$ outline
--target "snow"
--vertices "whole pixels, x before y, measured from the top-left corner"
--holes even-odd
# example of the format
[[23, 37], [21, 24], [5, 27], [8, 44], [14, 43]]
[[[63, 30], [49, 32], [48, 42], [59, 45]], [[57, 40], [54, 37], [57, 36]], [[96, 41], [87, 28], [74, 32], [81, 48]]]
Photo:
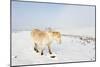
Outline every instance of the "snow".
[[[85, 37], [82, 37], [78, 36], [80, 37], [68, 36], [63, 36], [62, 34], [62, 44], [58, 44], [54, 41], [52, 44], [52, 50], [53, 54], [51, 55], [48, 52], [47, 47], [45, 51], [44, 50], [44, 55], [41, 56], [40, 54], [35, 52], [33, 48], [34, 47], [34, 43], [33, 45], [31, 36], [30, 32], [32, 31], [21, 31], [17, 32], [12, 32], [12, 64], [13, 66], [18, 65], [23, 65], [38, 64], [54, 63], [70, 62], [85, 61], [94, 61], [95, 59], [95, 40], [89, 39], [85, 39]], [[51, 56], [57, 56], [55, 58], [51, 58]]]

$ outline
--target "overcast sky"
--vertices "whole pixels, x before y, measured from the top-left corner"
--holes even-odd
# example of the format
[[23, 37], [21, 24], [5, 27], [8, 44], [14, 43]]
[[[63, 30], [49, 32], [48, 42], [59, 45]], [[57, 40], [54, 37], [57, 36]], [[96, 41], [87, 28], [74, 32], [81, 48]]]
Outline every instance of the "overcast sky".
[[21, 2], [13, 1], [12, 4], [12, 28], [14, 29], [18, 29], [16, 28], [23, 26], [21, 27], [29, 26], [42, 28], [49, 27], [64, 28], [72, 28], [70, 29], [78, 28], [76, 29], [81, 28], [95, 28], [95, 7], [93, 6], [86, 6], [72, 5], [56, 4], [41, 3], [27, 2]]

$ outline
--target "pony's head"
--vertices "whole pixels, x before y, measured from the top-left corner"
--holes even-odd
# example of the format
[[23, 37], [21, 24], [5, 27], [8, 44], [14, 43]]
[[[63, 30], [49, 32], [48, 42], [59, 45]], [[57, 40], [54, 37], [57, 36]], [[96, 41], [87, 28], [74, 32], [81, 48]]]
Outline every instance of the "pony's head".
[[54, 41], [55, 39], [60, 45], [61, 43], [61, 33], [59, 32], [52, 32], [53, 34]]

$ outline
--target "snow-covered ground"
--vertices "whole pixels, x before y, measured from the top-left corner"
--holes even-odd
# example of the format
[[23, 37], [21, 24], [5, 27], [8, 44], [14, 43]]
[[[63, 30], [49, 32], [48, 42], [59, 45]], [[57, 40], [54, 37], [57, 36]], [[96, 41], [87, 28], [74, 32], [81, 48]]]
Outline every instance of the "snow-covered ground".
[[13, 32], [12, 35], [12, 65], [23, 65], [38, 64], [54, 63], [69, 62], [85, 61], [94, 61], [95, 59], [95, 38], [89, 37], [80, 36], [70, 35], [62, 35], [62, 44], [60, 45], [54, 42], [53, 44], [52, 42], [52, 48], [53, 54], [51, 54], [57, 56], [54, 58], [50, 58], [50, 56], [47, 49], [44, 51], [44, 55], [42, 56], [34, 51], [33, 46], [34, 48], [34, 44], [32, 44], [32, 39], [30, 33], [30, 31], [21, 31], [19, 32]]

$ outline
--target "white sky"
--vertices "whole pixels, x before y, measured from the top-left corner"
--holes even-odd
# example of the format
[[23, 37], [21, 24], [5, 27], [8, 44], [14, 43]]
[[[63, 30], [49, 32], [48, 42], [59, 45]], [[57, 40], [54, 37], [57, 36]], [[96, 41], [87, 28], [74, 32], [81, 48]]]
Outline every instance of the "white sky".
[[12, 3], [12, 26], [13, 30], [25, 28], [37, 27], [41, 28], [45, 28], [49, 27], [58, 28], [66, 30], [71, 30], [69, 31], [73, 30], [71, 31], [75, 30], [73, 31], [79, 30], [83, 30], [85, 32], [91, 31], [89, 32], [94, 33], [95, 31], [95, 6], [87, 6], [71, 5], [55, 4], [42, 3], [26, 2], [19, 2], [15, 1], [13, 2]]

